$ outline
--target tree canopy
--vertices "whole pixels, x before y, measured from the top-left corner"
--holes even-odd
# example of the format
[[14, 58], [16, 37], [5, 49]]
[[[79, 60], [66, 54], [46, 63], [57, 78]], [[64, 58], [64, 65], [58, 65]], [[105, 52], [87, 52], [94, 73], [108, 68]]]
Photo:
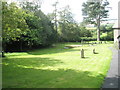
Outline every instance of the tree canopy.
[[[19, 7], [14, 3], [12, 3], [8, 4], [7, 2], [3, 2], [3, 10], [2, 15], [3, 13], [2, 21], [3, 25], [2, 29], [3, 31], [3, 35], [2, 37], [3, 39], [4, 44], [5, 48], [8, 42], [9, 44], [9, 45], [16, 42], [16, 44], [22, 43], [21, 44], [21, 46], [25, 47], [29, 47], [43, 46], [48, 45], [54, 42], [55, 38], [54, 37], [55, 31], [51, 22], [47, 16], [38, 8], [37, 7], [34, 3], [26, 2], [21, 4], [21, 7]], [[4, 48], [3, 48], [4, 50], [6, 49]]]
[[105, 1], [103, 0], [99, 2], [87, 2], [83, 3], [82, 7], [83, 5], [83, 9], [82, 10], [84, 17], [85, 15], [84, 20], [85, 22], [89, 24], [95, 24], [93, 25], [97, 26], [97, 40], [100, 41], [100, 21], [105, 18], [107, 18], [108, 14], [108, 10], [106, 10], [106, 6], [110, 5], [108, 4], [110, 3], [106, 0]]

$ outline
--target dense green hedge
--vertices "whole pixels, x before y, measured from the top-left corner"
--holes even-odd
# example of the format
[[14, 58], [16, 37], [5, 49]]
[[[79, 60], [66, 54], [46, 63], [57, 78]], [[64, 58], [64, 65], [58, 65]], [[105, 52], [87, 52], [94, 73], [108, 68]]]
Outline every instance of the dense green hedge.
[[95, 37], [81, 37], [80, 40], [83, 41], [96, 41], [98, 39]]

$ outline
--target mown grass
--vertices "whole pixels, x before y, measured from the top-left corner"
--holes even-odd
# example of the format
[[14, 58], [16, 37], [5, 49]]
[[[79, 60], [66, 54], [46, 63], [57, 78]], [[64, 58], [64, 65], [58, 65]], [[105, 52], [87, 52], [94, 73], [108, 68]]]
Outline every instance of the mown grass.
[[[3, 88], [100, 88], [103, 82], [110, 65], [110, 62], [112, 57], [112, 53], [110, 49], [107, 47], [110, 47], [114, 44], [102, 44], [90, 45], [86, 44], [80, 47], [68, 49], [64, 49], [65, 45], [78, 45], [81, 43], [62, 43], [60, 44], [55, 44], [54, 47], [47, 48], [20, 53], [6, 53], [6, 57], [4, 58], [3, 59]], [[81, 58], [80, 55], [80, 50], [83, 48], [85, 51], [85, 58]], [[97, 54], [93, 54], [92, 51], [95, 47]]]

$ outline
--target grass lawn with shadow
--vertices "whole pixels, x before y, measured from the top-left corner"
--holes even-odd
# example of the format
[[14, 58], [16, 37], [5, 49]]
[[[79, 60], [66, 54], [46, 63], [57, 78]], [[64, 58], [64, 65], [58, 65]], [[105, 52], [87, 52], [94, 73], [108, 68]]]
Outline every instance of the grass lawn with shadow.
[[[86, 44], [80, 47], [73, 48], [67, 49], [63, 48], [67, 45], [78, 45], [81, 43], [60, 43], [62, 44], [57, 44], [53, 47], [35, 50], [27, 52], [22, 52], [16, 53], [18, 52], [12, 53], [6, 53], [6, 58], [5, 56], [2, 60], [2, 64], [3, 84], [3, 88], [100, 88], [103, 82], [109, 68], [111, 59], [112, 59], [112, 51], [107, 47], [111, 47], [114, 45], [112, 44], [102, 44], [90, 45]], [[81, 58], [80, 55], [80, 51], [81, 49], [85, 49], [85, 58]], [[93, 54], [93, 49], [95, 48], [97, 54]]]

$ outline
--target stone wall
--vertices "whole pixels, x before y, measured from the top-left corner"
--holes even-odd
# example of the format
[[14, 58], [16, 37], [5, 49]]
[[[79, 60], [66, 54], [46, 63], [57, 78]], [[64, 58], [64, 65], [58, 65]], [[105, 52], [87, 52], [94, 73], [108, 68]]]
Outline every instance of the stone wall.
[[[117, 39], [117, 38], [120, 34], [120, 2], [119, 0], [118, 7], [118, 19], [113, 27], [114, 31], [114, 43], [119, 42], [120, 40]], [[120, 38], [119, 37], [119, 39], [120, 39]]]

